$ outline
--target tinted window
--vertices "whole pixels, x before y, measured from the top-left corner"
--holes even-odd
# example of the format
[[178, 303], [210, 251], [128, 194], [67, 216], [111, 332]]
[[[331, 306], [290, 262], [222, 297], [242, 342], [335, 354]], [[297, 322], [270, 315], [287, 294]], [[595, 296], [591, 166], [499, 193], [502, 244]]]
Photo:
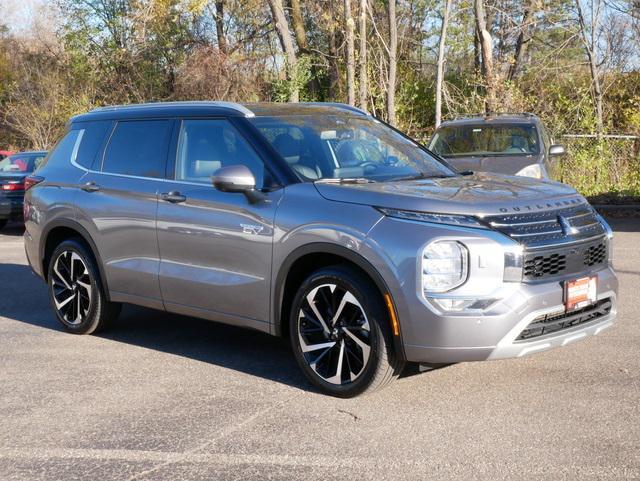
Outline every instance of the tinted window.
[[70, 130], [57, 144], [39, 164], [36, 168], [40, 169], [49, 163], [66, 163], [71, 161], [74, 154], [77, 153], [77, 149], [78, 141], [81, 140], [82, 130]]
[[264, 187], [265, 168], [261, 159], [247, 142], [227, 120], [184, 120], [182, 124], [178, 144], [176, 168], [176, 179], [185, 181], [210, 183], [210, 178], [219, 168], [234, 165], [245, 165], [251, 170], [256, 180], [256, 188]]
[[76, 157], [76, 162], [86, 168], [91, 169], [97, 154], [104, 141], [106, 136], [112, 125], [112, 121], [97, 121], [82, 125], [83, 134], [79, 146]]
[[155, 178], [163, 177], [166, 157], [168, 139], [170, 131], [171, 121], [167, 120], [152, 120], [148, 121], [125, 121], [117, 123], [104, 155], [102, 167], [102, 171], [110, 173]]
[[436, 132], [431, 143], [431, 150], [444, 157], [495, 155], [517, 156], [538, 154], [540, 150], [536, 126], [529, 124], [478, 124], [474, 125], [466, 125], [443, 127]]

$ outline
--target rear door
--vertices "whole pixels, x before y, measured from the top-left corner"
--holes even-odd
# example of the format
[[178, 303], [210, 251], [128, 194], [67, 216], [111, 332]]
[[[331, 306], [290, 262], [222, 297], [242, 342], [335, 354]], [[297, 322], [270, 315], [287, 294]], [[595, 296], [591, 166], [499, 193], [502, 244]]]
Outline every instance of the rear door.
[[159, 255], [156, 231], [156, 221], [158, 193], [163, 189], [167, 152], [174, 121], [169, 119], [153, 120], [131, 120], [115, 122], [105, 147], [92, 168], [82, 179], [76, 203], [78, 207], [78, 218], [90, 232], [98, 247], [105, 270], [110, 292], [114, 300], [129, 301], [154, 307], [162, 307], [158, 276], [159, 268]]
[[180, 123], [175, 167], [165, 185], [158, 204], [158, 237], [161, 262], [160, 279], [163, 299], [167, 310], [268, 330], [272, 248], [275, 212], [283, 189], [264, 193], [265, 200], [251, 204], [243, 194], [220, 192], [212, 186], [211, 177], [218, 168], [239, 164], [245, 164], [255, 176], [258, 188], [270, 185], [271, 177], [263, 161], [251, 144], [228, 119], [185, 119]]

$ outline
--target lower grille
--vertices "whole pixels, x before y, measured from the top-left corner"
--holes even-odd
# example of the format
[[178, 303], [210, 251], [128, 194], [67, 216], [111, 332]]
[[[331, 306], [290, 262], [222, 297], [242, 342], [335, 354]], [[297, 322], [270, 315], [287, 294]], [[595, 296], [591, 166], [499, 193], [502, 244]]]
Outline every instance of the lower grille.
[[592, 305], [573, 311], [568, 312], [543, 315], [536, 318], [525, 328], [515, 340], [520, 341], [529, 340], [544, 335], [556, 332], [585, 323], [598, 319], [607, 315], [611, 312], [612, 304], [611, 299], [603, 299]]

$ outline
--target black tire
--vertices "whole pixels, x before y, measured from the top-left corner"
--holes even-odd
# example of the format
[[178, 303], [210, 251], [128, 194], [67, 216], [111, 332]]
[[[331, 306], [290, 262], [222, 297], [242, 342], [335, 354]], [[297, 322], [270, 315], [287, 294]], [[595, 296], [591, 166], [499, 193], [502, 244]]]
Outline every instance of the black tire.
[[48, 289], [51, 304], [58, 320], [68, 332], [76, 334], [92, 334], [104, 329], [109, 323], [117, 318], [121, 309], [121, 304], [108, 302], [95, 260], [91, 252], [80, 239], [70, 239], [64, 241], [56, 247], [49, 260], [48, 271]]
[[[338, 397], [347, 398], [374, 391], [385, 386], [398, 377], [402, 371], [404, 364], [395, 351], [387, 310], [379, 292], [370, 279], [354, 269], [344, 266], [332, 266], [315, 271], [301, 285], [292, 303], [289, 327], [291, 344], [297, 363], [309, 381], [323, 392]], [[356, 302], [345, 304], [347, 293], [351, 294]], [[334, 324], [329, 325], [335, 317], [340, 305], [344, 306]], [[318, 322], [316, 312], [328, 320]], [[307, 296], [313, 296], [314, 312]], [[332, 347], [313, 348], [320, 346], [325, 346], [333, 343]], [[367, 343], [370, 349], [365, 352]], [[319, 312], [325, 307], [324, 314]], [[345, 360], [347, 364], [345, 374]]]
[[1, 230], [7, 225], [8, 221], [7, 219], [0, 219], [0, 230]]

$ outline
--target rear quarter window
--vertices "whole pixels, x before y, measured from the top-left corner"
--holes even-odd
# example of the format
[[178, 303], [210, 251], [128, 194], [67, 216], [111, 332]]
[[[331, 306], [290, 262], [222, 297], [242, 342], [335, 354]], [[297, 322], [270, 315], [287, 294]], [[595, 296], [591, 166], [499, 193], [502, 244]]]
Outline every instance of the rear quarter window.
[[77, 155], [79, 144], [83, 134], [83, 129], [75, 129], [67, 132], [64, 136], [37, 167], [39, 171], [47, 165], [57, 165], [71, 162]]
[[168, 143], [172, 124], [172, 120], [143, 120], [141, 121], [121, 121], [117, 122], [105, 151], [102, 164], [102, 172], [140, 177], [157, 178], [164, 177]]
[[111, 129], [113, 121], [97, 121], [78, 125], [83, 132], [75, 159], [76, 163], [87, 169], [91, 169], [94, 165], [96, 157], [104, 142], [107, 135]]

